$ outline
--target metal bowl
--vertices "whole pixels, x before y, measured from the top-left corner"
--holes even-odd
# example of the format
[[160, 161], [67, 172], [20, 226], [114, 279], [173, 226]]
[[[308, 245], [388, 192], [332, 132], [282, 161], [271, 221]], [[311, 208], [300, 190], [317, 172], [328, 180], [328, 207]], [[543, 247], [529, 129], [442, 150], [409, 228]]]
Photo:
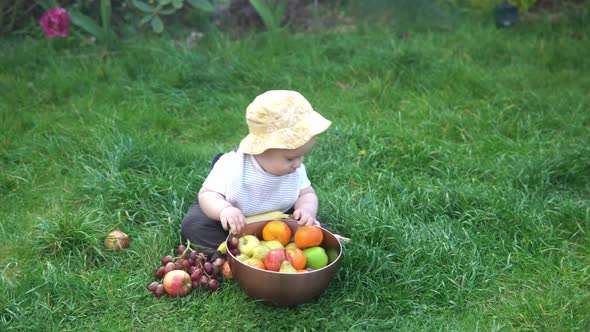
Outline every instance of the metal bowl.
[[[234, 279], [247, 295], [255, 299], [279, 306], [291, 306], [309, 302], [320, 296], [325, 290], [337, 272], [342, 255], [342, 248], [340, 242], [331, 232], [322, 228], [323, 235], [323, 242], [321, 246], [326, 250], [333, 248], [337, 250], [338, 254], [336, 259], [323, 268], [311, 271], [291, 274], [264, 270], [247, 265], [235, 258], [232, 253], [228, 251], [227, 257]], [[246, 234], [252, 234], [262, 239], [262, 229], [270, 220], [247, 224], [239, 235], [230, 234], [226, 240], [228, 247], [232, 237], [239, 237]], [[294, 233], [299, 226], [294, 220], [284, 220]]]

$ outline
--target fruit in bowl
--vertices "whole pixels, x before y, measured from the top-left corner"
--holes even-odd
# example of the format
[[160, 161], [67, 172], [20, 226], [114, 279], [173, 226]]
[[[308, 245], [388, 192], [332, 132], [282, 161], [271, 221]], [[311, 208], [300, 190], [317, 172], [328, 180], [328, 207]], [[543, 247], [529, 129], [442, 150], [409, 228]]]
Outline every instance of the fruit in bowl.
[[324, 248], [317, 246], [312, 247], [304, 248], [303, 252], [305, 256], [306, 260], [306, 267], [313, 269], [320, 269], [324, 267], [328, 264], [328, 256]]
[[264, 241], [271, 241], [275, 240], [280, 242], [284, 246], [288, 244], [291, 239], [292, 233], [291, 229], [285, 222], [278, 220], [274, 220], [267, 223], [264, 227], [262, 231], [262, 236]]
[[272, 271], [278, 272], [280, 269], [284, 261], [289, 261], [290, 258], [287, 255], [285, 249], [273, 249], [267, 254], [264, 260], [264, 264], [266, 269]]
[[[248, 265], [253, 262], [240, 261], [230, 250], [227, 256], [234, 280], [245, 292], [249, 296], [275, 305], [284, 306], [296, 305], [312, 301], [324, 292], [337, 272], [342, 254], [342, 247], [337, 237], [327, 230], [319, 227], [311, 226], [315, 229], [309, 233], [314, 236], [305, 242], [308, 246], [303, 249], [297, 246], [292, 235], [288, 243], [281, 248], [271, 250], [266, 256], [264, 262]], [[241, 234], [229, 234], [226, 243], [234, 243], [242, 237], [250, 235], [264, 242], [263, 231], [264, 227], [273, 220], [255, 222], [248, 224], [242, 229]], [[307, 226], [299, 226], [295, 220], [281, 220], [281, 222], [288, 226], [294, 235], [298, 229]], [[315, 245], [320, 234], [322, 239], [319, 244]], [[329, 251], [333, 259], [328, 258]], [[240, 249], [240, 256], [245, 255]], [[308, 256], [304, 253], [308, 248]], [[273, 223], [274, 227], [278, 227], [276, 223]], [[307, 256], [311, 257], [308, 263]]]
[[254, 250], [257, 246], [261, 244], [259, 239], [256, 236], [252, 235], [245, 235], [241, 237], [240, 236], [239, 241], [238, 248], [240, 252], [241, 253], [250, 256], [252, 256]]

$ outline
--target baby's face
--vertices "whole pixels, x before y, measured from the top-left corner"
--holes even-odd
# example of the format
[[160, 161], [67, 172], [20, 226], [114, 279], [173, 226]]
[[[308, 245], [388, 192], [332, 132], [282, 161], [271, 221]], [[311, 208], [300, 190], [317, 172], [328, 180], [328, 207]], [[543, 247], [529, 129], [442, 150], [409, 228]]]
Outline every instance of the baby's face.
[[300, 167], [304, 160], [304, 156], [312, 149], [316, 141], [316, 137], [314, 137], [304, 145], [296, 149], [271, 149], [267, 150], [261, 154], [255, 156], [256, 160], [264, 170], [273, 175], [280, 176], [293, 173]]

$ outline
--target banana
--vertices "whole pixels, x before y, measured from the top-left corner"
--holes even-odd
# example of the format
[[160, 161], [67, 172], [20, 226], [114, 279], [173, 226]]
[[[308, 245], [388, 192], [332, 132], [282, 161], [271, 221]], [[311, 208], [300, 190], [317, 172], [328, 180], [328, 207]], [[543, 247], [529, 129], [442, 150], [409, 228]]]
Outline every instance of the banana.
[[272, 211], [270, 212], [264, 213], [247, 217], [246, 220], [247, 223], [251, 223], [259, 221], [271, 220], [284, 219], [291, 219], [292, 217], [291, 215], [285, 214], [279, 211]]
[[216, 250], [220, 252], [220, 253], [224, 255], [227, 254], [227, 246], [226, 241], [223, 241]]

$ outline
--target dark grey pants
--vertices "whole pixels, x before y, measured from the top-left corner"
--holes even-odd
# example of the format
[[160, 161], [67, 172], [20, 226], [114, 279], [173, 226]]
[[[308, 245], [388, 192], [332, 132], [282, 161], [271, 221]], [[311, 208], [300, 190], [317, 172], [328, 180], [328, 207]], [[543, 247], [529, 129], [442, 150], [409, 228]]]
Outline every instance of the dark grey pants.
[[[218, 257], [217, 248], [228, 236], [229, 232], [224, 230], [220, 222], [209, 218], [202, 210], [199, 205], [197, 196], [196, 201], [190, 208], [181, 223], [181, 234], [184, 241], [188, 240], [198, 249], [206, 254], [210, 260], [212, 260]], [[210, 171], [215, 164], [224, 153], [219, 153], [212, 159], [210, 166]], [[237, 147], [232, 150], [235, 152]]]
[[214, 259], [215, 254], [219, 245], [226, 239], [229, 233], [223, 229], [220, 221], [210, 219], [203, 211], [200, 207], [197, 200], [190, 208], [181, 223], [181, 233], [184, 241], [188, 240], [198, 249], [206, 254], [210, 259]]

